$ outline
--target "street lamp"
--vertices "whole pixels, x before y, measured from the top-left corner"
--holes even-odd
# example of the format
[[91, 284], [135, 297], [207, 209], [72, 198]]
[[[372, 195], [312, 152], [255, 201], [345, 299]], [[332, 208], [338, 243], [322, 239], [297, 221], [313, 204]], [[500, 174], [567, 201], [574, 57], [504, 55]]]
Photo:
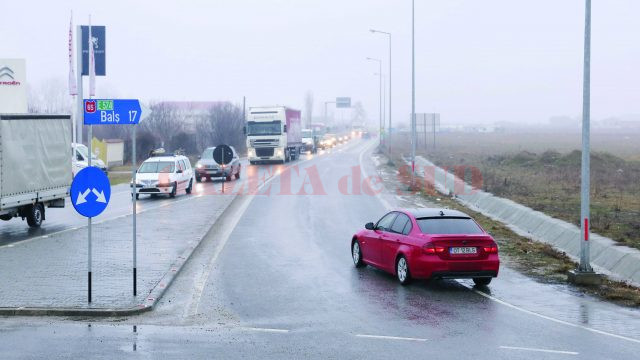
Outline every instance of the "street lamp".
[[376, 33], [380, 34], [387, 35], [389, 40], [389, 74], [388, 78], [389, 86], [389, 111], [388, 132], [388, 150], [390, 158], [391, 156], [391, 146], [392, 124], [392, 35], [391, 33], [374, 29], [371, 29], [370, 32], [375, 34]]
[[[380, 146], [382, 146], [382, 131], [384, 124], [383, 126], [382, 117], [382, 77], [380, 77], [380, 84], [379, 95], [380, 101], [379, 99], [380, 106], [379, 113], [380, 127], [379, 131], [380, 141]], [[381, 75], [382, 71], [382, 61], [379, 59], [367, 57], [367, 60], [372, 61], [378, 62], [379, 66], [379, 72]]]
[[413, 188], [414, 184], [415, 170], [415, 162], [416, 140], [416, 125], [415, 102], [415, 0], [412, 0], [412, 101], [411, 124], [411, 129], [412, 133], [411, 142], [411, 160], [412, 164], [411, 181], [411, 187]]

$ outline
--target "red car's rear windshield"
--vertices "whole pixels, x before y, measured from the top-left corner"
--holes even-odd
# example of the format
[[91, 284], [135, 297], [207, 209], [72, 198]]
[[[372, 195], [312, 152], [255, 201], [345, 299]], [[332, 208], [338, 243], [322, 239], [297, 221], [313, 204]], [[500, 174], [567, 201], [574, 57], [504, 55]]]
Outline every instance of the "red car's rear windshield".
[[439, 217], [435, 218], [420, 218], [416, 220], [422, 232], [426, 234], [483, 234], [482, 230], [471, 218], [451, 217]]

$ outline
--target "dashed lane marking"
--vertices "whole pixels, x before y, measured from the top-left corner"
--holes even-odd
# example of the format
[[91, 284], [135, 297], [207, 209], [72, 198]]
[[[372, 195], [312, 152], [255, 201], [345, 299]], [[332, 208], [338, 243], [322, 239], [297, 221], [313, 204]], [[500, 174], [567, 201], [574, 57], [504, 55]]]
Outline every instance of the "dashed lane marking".
[[527, 351], [534, 352], [551, 353], [555, 354], [574, 355], [579, 355], [579, 353], [577, 352], [570, 351], [552, 350], [546, 349], [532, 348], [522, 347], [504, 346], [500, 346], [499, 348], [508, 350], [512, 350]]
[[404, 337], [390, 336], [381, 335], [359, 334], [354, 335], [357, 337], [364, 338], [376, 339], [391, 340], [414, 341], [419, 342], [425, 342], [428, 340], [423, 338]]
[[240, 330], [251, 331], [260, 332], [279, 333], [289, 333], [290, 331], [291, 330], [283, 329], [269, 328], [249, 327], [240, 327]]

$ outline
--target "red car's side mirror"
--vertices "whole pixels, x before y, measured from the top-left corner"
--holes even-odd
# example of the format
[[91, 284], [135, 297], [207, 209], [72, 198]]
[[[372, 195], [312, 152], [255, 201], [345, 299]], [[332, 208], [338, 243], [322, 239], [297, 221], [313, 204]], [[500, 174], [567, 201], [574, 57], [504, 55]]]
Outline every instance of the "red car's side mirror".
[[365, 229], [370, 230], [375, 230], [375, 225], [371, 222], [365, 224]]

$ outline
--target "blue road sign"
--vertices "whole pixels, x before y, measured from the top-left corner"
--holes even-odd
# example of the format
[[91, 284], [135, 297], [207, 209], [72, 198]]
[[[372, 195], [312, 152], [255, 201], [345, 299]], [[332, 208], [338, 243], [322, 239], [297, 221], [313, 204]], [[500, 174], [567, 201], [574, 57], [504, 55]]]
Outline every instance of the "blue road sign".
[[131, 125], [139, 123], [142, 111], [139, 100], [135, 99], [84, 99], [84, 125]]
[[110, 200], [111, 190], [110, 184], [108, 178], [104, 172], [98, 168], [92, 166], [83, 169], [77, 173], [71, 185], [70, 194], [72, 203], [76, 211], [82, 216], [90, 218], [97, 216], [105, 210]]

